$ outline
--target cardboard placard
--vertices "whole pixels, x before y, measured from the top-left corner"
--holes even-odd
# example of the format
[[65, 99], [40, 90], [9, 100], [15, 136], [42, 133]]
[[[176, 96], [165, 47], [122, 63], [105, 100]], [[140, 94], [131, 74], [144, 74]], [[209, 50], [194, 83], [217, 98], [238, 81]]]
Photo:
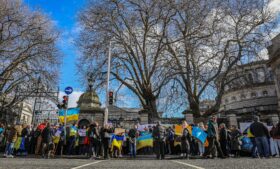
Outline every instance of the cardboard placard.
[[114, 134], [118, 135], [119, 134], [125, 133], [125, 129], [119, 128], [115, 128]]

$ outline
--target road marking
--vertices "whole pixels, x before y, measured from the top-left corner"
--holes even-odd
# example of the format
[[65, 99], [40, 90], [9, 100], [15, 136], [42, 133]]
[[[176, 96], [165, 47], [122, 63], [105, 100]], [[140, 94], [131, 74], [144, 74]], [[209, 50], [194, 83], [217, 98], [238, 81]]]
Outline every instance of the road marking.
[[178, 163], [184, 165], [197, 169], [206, 169], [204, 168], [197, 166], [186, 163], [178, 161], [172, 160], [172, 162]]
[[102, 162], [107, 160], [102, 160], [104, 161], [97, 161], [90, 163], [79, 166], [72, 168], [70, 169], [77, 169], [88, 166]]

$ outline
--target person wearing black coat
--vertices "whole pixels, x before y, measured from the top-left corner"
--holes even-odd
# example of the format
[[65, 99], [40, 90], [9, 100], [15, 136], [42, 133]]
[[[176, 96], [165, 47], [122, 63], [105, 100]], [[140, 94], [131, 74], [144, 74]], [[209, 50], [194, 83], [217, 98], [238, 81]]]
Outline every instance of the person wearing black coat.
[[46, 153], [48, 154], [49, 145], [52, 143], [53, 132], [50, 126], [50, 123], [47, 123], [47, 125], [43, 130], [41, 135], [42, 137], [42, 157], [45, 158]]
[[250, 129], [251, 133], [255, 136], [255, 139], [258, 151], [260, 156], [268, 158], [270, 156], [270, 152], [269, 141], [268, 139], [270, 136], [269, 132], [267, 128], [264, 124], [260, 122], [259, 117], [255, 116], [257, 117], [254, 117], [254, 122], [251, 124]]
[[155, 150], [157, 158], [158, 159], [162, 159], [160, 160], [164, 159], [165, 155], [165, 144], [166, 132], [164, 128], [159, 121], [158, 123], [157, 121], [157, 124], [154, 129], [152, 135], [154, 140]]
[[229, 156], [228, 143], [228, 132], [226, 127], [224, 123], [222, 123], [221, 125], [220, 123], [219, 140], [223, 154], [225, 154], [223, 155], [227, 157]]
[[191, 137], [189, 132], [188, 129], [185, 128], [183, 131], [181, 138], [181, 156], [184, 158], [189, 158], [190, 151], [190, 147]]
[[232, 126], [231, 132], [230, 134], [231, 138], [230, 143], [231, 151], [234, 156], [234, 157], [238, 157], [240, 156], [241, 144], [240, 136], [242, 135], [239, 130], [238, 130], [236, 126]]
[[101, 140], [103, 148], [104, 154], [104, 159], [108, 159], [109, 157], [109, 151], [110, 137], [110, 133], [112, 133], [112, 131], [107, 124], [101, 129], [101, 131], [100, 136], [101, 134]]

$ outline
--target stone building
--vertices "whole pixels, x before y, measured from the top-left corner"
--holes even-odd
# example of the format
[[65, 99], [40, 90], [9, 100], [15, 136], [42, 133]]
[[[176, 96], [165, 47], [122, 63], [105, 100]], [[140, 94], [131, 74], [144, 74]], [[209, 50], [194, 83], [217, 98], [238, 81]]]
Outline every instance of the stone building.
[[229, 125], [237, 125], [241, 122], [248, 122], [252, 121], [252, 116], [259, 115], [261, 120], [269, 124], [276, 123], [279, 119], [277, 109], [278, 105], [277, 100], [277, 95], [274, 76], [271, 68], [267, 64], [267, 60], [263, 60], [239, 66], [234, 69], [228, 74], [227, 78], [229, 82], [225, 87], [225, 92], [222, 98], [222, 102], [220, 108], [220, 113], [218, 114], [221, 120]]
[[269, 56], [269, 60], [268, 64], [271, 68], [273, 70], [274, 76], [275, 77], [274, 80], [276, 87], [276, 89], [278, 97], [278, 114], [280, 111], [280, 34], [279, 34], [274, 38], [272, 40], [272, 46], [271, 44], [268, 48]]
[[[84, 93], [81, 95], [78, 101], [78, 106], [80, 109], [79, 119], [78, 124], [79, 126], [88, 125], [93, 122], [97, 122], [101, 125], [103, 125], [104, 121], [104, 108], [101, 108], [101, 104], [98, 96], [94, 90], [89, 89]], [[138, 123], [143, 124], [147, 124], [148, 122], [148, 114], [144, 111], [142, 109], [134, 108], [122, 108], [112, 105], [111, 104], [108, 108], [109, 113], [108, 116], [108, 123], [110, 123], [114, 126], [121, 126], [125, 128], [129, 128], [133, 126], [134, 124]]]

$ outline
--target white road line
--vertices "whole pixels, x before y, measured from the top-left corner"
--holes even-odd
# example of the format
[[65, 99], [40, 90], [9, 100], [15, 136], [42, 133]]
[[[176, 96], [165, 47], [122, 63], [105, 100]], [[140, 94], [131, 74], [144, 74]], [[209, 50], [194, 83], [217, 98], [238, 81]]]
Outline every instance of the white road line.
[[99, 163], [107, 160], [103, 160], [101, 161], [97, 161], [90, 163], [79, 166], [72, 168], [70, 169], [77, 169], [88, 166]]
[[197, 169], [206, 169], [198, 166], [193, 165], [183, 162], [172, 160], [172, 162], [178, 163], [184, 165]]

